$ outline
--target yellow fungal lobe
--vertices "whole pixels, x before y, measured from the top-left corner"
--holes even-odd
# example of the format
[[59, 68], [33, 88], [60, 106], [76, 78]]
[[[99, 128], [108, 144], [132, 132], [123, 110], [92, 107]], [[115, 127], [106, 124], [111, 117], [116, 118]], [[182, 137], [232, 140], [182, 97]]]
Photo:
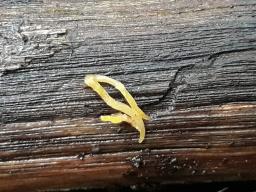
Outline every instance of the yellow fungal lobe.
[[[145, 120], [149, 120], [151, 118], [143, 112], [138, 106], [135, 100], [134, 99], [122, 83], [109, 77], [101, 75], [87, 75], [84, 81], [86, 85], [90, 87], [104, 100], [107, 105], [115, 109], [121, 113], [100, 116], [101, 121], [106, 121], [111, 122], [115, 124], [126, 122], [130, 124], [139, 131], [140, 135], [139, 139], [139, 143], [140, 143], [144, 140], [145, 134], [145, 129], [143, 119]], [[110, 96], [107, 92], [100, 84], [101, 83], [106, 83], [111, 85], [115, 87], [122, 94], [129, 105], [123, 103], [116, 100]]]

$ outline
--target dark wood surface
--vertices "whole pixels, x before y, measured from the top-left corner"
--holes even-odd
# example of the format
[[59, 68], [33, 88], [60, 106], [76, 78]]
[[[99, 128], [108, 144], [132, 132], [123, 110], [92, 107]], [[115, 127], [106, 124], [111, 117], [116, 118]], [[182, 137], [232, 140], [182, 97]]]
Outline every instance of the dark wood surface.
[[[14, 1], [0, 1], [0, 113], [1, 117], [0, 132], [0, 191], [24, 191], [72, 189], [78, 188], [178, 183], [256, 180], [256, 13], [256, 4], [255, 0], [247, 1], [217, 0], [198, 1], [194, 0], [160, 1], [103, 1], [39, 1]], [[92, 90], [84, 88], [83, 79], [86, 74], [100, 74], [107, 75], [122, 82], [137, 100], [139, 105], [152, 119], [146, 122], [146, 138], [142, 144], [138, 144], [138, 132], [128, 124], [115, 125], [101, 122], [98, 117], [103, 114], [110, 114], [116, 111], [107, 106]], [[122, 98], [116, 90], [108, 89], [111, 94], [122, 101]]]

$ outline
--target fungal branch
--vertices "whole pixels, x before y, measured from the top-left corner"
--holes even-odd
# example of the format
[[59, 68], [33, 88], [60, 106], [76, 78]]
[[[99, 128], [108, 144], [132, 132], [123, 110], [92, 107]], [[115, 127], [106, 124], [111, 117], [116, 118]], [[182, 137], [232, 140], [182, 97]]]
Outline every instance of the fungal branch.
[[[108, 115], [104, 115], [100, 116], [101, 121], [107, 121], [111, 122], [115, 124], [126, 122], [130, 124], [139, 131], [140, 135], [139, 139], [139, 143], [140, 143], [144, 140], [145, 134], [145, 128], [143, 120], [148, 120], [151, 118], [145, 114], [138, 106], [135, 100], [134, 99], [121, 82], [118, 81], [103, 75], [87, 75], [84, 81], [86, 85], [90, 87], [104, 100], [106, 104], [119, 112], [114, 114]], [[123, 103], [116, 100], [110, 96], [107, 92], [100, 84], [101, 83], [106, 83], [111, 85], [115, 87], [122, 94], [129, 105]]]

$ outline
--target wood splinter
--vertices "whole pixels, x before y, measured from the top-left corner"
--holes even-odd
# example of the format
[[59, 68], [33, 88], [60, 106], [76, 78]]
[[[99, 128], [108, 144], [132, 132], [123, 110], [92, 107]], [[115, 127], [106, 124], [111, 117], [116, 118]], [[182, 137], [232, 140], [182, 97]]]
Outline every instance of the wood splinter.
[[[86, 85], [90, 87], [105, 101], [107, 105], [118, 111], [123, 112], [121, 113], [117, 113], [109, 115], [104, 115], [100, 116], [100, 120], [103, 121], [108, 121], [116, 124], [124, 122], [126, 122], [130, 124], [139, 131], [140, 135], [139, 139], [139, 143], [140, 143], [144, 140], [145, 134], [145, 128], [143, 120], [148, 120], [151, 118], [145, 114], [138, 106], [135, 100], [134, 99], [121, 82], [118, 81], [103, 75], [87, 75], [84, 81]], [[129, 105], [123, 103], [116, 100], [109, 95], [105, 89], [101, 86], [99, 82], [106, 83], [111, 85], [115, 87], [122, 94]]]

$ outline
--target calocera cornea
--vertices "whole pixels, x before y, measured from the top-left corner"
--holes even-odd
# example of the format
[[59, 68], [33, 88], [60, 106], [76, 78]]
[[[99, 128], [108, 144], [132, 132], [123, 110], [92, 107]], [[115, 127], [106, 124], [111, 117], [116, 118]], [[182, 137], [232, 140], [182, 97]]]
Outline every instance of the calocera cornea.
[[[143, 120], [148, 120], [151, 118], [143, 112], [138, 106], [135, 100], [134, 99], [122, 83], [109, 77], [101, 75], [86, 75], [85, 79], [84, 80], [85, 84], [90, 87], [104, 100], [106, 104], [119, 112], [114, 114], [108, 115], [104, 115], [100, 116], [100, 120], [102, 121], [106, 121], [111, 122], [115, 124], [126, 122], [130, 124], [139, 131], [140, 135], [139, 139], [139, 143], [140, 143], [144, 140], [145, 136], [145, 128]], [[106, 90], [102, 87], [100, 83], [106, 83], [111, 85], [115, 87], [122, 94], [129, 105], [123, 103], [116, 100], [109, 95]]]

